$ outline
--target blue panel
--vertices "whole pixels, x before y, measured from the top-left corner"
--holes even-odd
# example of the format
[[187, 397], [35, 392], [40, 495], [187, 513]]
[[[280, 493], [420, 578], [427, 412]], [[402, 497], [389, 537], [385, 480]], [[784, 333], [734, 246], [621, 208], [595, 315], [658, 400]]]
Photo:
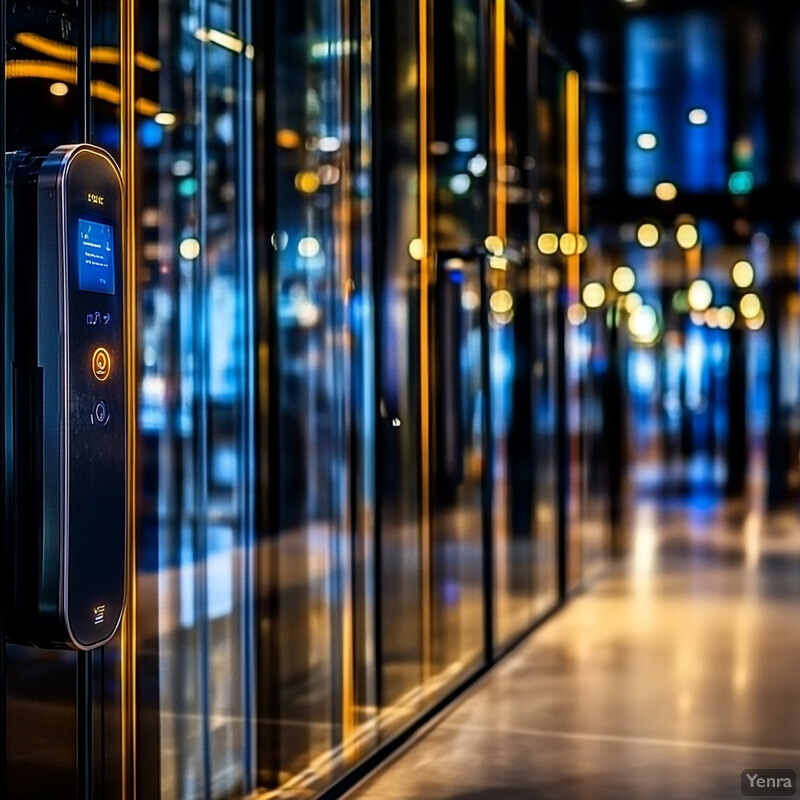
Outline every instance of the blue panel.
[[[684, 192], [723, 191], [727, 180], [726, 161], [727, 110], [725, 88], [724, 42], [721, 24], [715, 16], [707, 14], [688, 14], [676, 19], [642, 17], [631, 20], [627, 26], [625, 40], [626, 151], [627, 189], [633, 195], [649, 195], [658, 181], [671, 180]], [[654, 150], [642, 150], [637, 144], [637, 136], [644, 131], [655, 134], [658, 144]], [[703, 108], [709, 115], [704, 125], [692, 125], [687, 114], [694, 108]]]

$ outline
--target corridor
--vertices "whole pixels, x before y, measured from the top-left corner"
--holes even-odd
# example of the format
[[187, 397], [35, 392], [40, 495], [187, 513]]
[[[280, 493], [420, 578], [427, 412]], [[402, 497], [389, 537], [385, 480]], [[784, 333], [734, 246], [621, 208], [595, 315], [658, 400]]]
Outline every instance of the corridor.
[[630, 558], [611, 567], [478, 684], [439, 724], [432, 727], [382, 772], [350, 795], [351, 800], [557, 800], [636, 798], [727, 800], [741, 796], [741, 772], [746, 769], [796, 769], [800, 763], [800, 697], [797, 691], [797, 666], [800, 661], [800, 584], [798, 566], [799, 531], [793, 517], [777, 515], [767, 517], [736, 505], [704, 507], [647, 503], [632, 513]]

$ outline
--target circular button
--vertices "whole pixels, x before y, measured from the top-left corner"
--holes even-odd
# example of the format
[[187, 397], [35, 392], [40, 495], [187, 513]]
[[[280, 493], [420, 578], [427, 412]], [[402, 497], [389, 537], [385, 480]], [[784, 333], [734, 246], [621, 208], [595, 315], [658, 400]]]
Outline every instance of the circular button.
[[97, 380], [103, 382], [109, 378], [111, 367], [111, 357], [107, 350], [103, 347], [99, 347], [93, 352], [92, 363], [92, 368], [94, 376]]
[[95, 405], [93, 411], [93, 421], [100, 425], [106, 425], [109, 418], [109, 413], [105, 401], [99, 400]]

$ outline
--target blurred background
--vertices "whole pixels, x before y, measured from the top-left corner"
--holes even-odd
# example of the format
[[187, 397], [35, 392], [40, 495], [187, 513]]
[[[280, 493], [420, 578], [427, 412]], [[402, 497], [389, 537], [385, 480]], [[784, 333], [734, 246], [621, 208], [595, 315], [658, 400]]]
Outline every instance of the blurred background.
[[[136, 295], [137, 459], [132, 595], [122, 635], [91, 659], [92, 693], [75, 694], [82, 668], [75, 654], [3, 646], [3, 757], [9, 798], [79, 797], [210, 798], [334, 795], [406, 737], [615, 559], [635, 551], [641, 507], [693, 516], [699, 534], [717, 513], [776, 515], [794, 531], [800, 490], [800, 7], [769, 3], [662, 0], [279, 0], [32, 0], [3, 4], [5, 151], [88, 139], [108, 149], [124, 166], [130, 231], [128, 262]], [[93, 732], [89, 748], [76, 734], [81, 718]]]

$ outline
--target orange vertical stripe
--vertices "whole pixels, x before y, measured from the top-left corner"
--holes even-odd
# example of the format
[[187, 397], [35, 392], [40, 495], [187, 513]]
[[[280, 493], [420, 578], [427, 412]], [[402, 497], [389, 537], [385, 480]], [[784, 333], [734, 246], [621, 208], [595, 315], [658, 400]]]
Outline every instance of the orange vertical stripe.
[[121, 641], [121, 699], [123, 800], [135, 800], [137, 795], [136, 780], [136, 623], [137, 607], [135, 527], [136, 513], [136, 420], [137, 416], [136, 395], [136, 271], [135, 117], [135, 0], [120, 0], [121, 130], [121, 169], [123, 181], [124, 253], [127, 267], [126, 298], [127, 327], [125, 337], [127, 366], [128, 456], [128, 529], [129, 537], [128, 560], [128, 602], [122, 626]]

